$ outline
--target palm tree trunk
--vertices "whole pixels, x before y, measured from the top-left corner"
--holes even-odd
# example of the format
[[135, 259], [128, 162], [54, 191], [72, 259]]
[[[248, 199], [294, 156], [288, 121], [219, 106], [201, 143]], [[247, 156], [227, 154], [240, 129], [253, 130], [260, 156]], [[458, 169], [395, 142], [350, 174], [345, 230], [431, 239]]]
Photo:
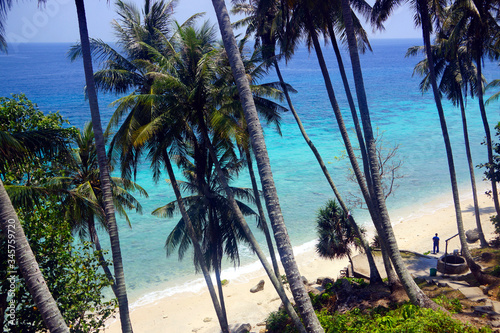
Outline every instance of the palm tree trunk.
[[227, 182], [226, 176], [223, 172], [213, 146], [211, 143], [205, 126], [202, 124], [202, 130], [206, 144], [215, 167], [217, 174], [229, 200], [230, 205], [244, 233], [246, 238], [251, 245], [255, 253], [256, 253], [268, 276], [284, 305], [285, 309], [294, 323], [296, 327], [301, 333], [306, 331], [287, 296], [280, 279], [275, 273], [269, 264], [260, 246], [255, 238], [235, 200], [234, 194]]
[[245, 149], [246, 158], [251, 181], [256, 203], [260, 218], [260, 225], [265, 235], [266, 241], [270, 254], [271, 260], [275, 274], [277, 279], [281, 279], [281, 277], [272, 239], [267, 222], [265, 217], [265, 213], [260, 199], [260, 194], [258, 189], [252, 162], [251, 155], [249, 149]]
[[194, 255], [197, 257], [201, 267], [214, 307], [223, 333], [229, 333], [229, 328], [226, 316], [225, 316], [218, 299], [211, 278], [210, 273], [207, 267], [200, 245], [190, 218], [185, 208], [178, 184], [176, 180], [170, 160], [168, 156], [164, 156], [164, 163], [168, 173], [172, 187], [173, 187], [177, 203], [183, 219], [184, 219], [187, 231], [193, 245], [194, 251]]
[[[361, 154], [362, 158], [365, 177], [367, 184], [371, 184], [372, 181], [369, 166], [365, 142], [362, 131], [357, 114], [356, 108], [354, 102], [351, 92], [350, 86], [348, 81], [339, 47], [336, 39], [334, 30], [333, 25], [328, 18], [328, 30], [330, 35], [330, 39], [335, 53], [339, 70], [350, 109], [354, 124], [356, 133], [360, 147]], [[369, 194], [373, 197], [373, 192]], [[372, 188], [370, 185], [368, 189]]]
[[[288, 105], [306, 142], [315, 156], [322, 171], [336, 197], [344, 212], [348, 212], [347, 207], [343, 201], [341, 196], [337, 189], [319, 152], [308, 135], [292, 103], [288, 90], [284, 81], [277, 61], [274, 59], [274, 64], [281, 86], [286, 98]], [[349, 216], [349, 222], [355, 231], [361, 242], [369, 263], [370, 271], [370, 283], [378, 283], [383, 282], [377, 268], [370, 248], [364, 236], [360, 231], [358, 226], [352, 216]]]
[[488, 243], [485, 238], [483, 231], [480, 217], [480, 213], [478, 201], [476, 185], [474, 171], [474, 165], [472, 159], [469, 139], [468, 132], [468, 128], [465, 109], [462, 93], [460, 92], [459, 98], [462, 120], [466, 153], [469, 169], [473, 198], [474, 206], [474, 210], [476, 225], [478, 232], [480, 240], [481, 247], [488, 247]]
[[433, 57], [431, 48], [430, 37], [430, 28], [431, 24], [429, 20], [427, 2], [424, 0], [418, 0], [419, 10], [422, 23], [422, 29], [425, 49], [429, 67], [429, 72], [436, 105], [439, 116], [447, 156], [454, 203], [459, 237], [462, 249], [462, 255], [464, 256], [471, 271], [478, 282], [482, 284], [487, 284], [494, 280], [492, 276], [488, 276], [482, 273], [480, 266], [474, 262], [469, 250], [466, 240], [461, 211], [458, 187], [457, 182], [451, 145], [448, 133], [447, 126], [438, 88], [435, 74]]
[[[486, 142], [488, 158], [488, 162], [493, 168], [494, 162], [491, 134], [484, 104], [483, 92], [482, 69], [481, 57], [481, 53], [476, 50], [477, 58], [476, 57], [477, 77], [477, 93], [480, 111], [486, 138]], [[496, 170], [490, 170], [491, 177], [492, 195], [496, 212], [499, 217], [500, 215], [500, 207], [495, 177], [493, 175]]]
[[389, 253], [387, 249], [386, 244], [385, 242], [381, 242], [381, 251], [384, 267], [387, 277], [388, 281], [388, 285], [393, 289], [397, 289], [399, 287], [397, 286], [402, 286], [401, 282], [400, 282], [396, 273], [394, 270]]
[[[221, 232], [220, 226], [217, 222], [214, 210], [210, 206], [210, 204], [208, 213], [209, 217], [210, 232], [211, 234], [210, 238], [215, 244], [215, 250], [211, 254], [213, 257], [212, 262], [215, 273], [216, 282], [217, 284], [220, 304], [225, 323], [228, 324], [226, 307], [225, 306], [224, 293], [223, 295], [221, 276], [221, 267], [222, 255], [223, 251], [222, 246], [223, 241], [220, 236]], [[205, 193], [206, 198], [210, 198], [209, 193]]]
[[[352, 258], [350, 254], [347, 254], [349, 262], [350, 262], [351, 268], [351, 272], [354, 273], [354, 266]], [[347, 276], [345, 277], [352, 277], [350, 276], [349, 275], [349, 270], [347, 270]]]
[[[309, 17], [307, 23], [310, 31], [318, 61], [320, 66], [331, 105], [335, 115], [344, 144], [347, 153], [357, 181], [369, 211], [371, 217], [378, 234], [383, 236], [382, 224], [380, 215], [372, 199], [371, 195], [360, 168], [348, 135], [348, 134], [340, 109], [338, 105], [325, 61], [322, 53], [320, 44]], [[385, 265], [388, 277], [393, 275], [390, 269], [392, 265]], [[380, 241], [385, 244], [385, 238], [381, 237]], [[389, 246], [385, 246], [386, 250]], [[384, 251], [384, 247], [382, 247], [382, 251]]]
[[382, 234], [379, 234], [385, 241], [392, 262], [400, 280], [407, 294], [412, 302], [417, 305], [437, 309], [439, 306], [428, 298], [419, 288], [409, 273], [402, 259], [392, 227], [386, 205], [384, 193], [380, 177], [375, 142], [372, 129], [361, 69], [357, 47], [356, 38], [354, 33], [351, 10], [349, 0], [342, 0], [342, 10], [345, 25], [356, 91], [367, 149], [368, 157], [372, 179], [373, 192], [374, 196], [372, 198], [376, 204], [378, 215], [380, 218]]
[[245, 71], [232, 29], [227, 9], [223, 0], [212, 0], [217, 17], [224, 45], [233, 73], [243, 108], [258, 168], [267, 207], [281, 260], [289, 282], [295, 301], [308, 332], [324, 332], [315, 313], [309, 296], [306, 290], [296, 263], [291, 245], [279, 204], [279, 200], [274, 182], [263, 134]]
[[99, 262], [104, 271], [107, 278], [112, 282], [111, 286], [115, 297], [117, 297], [117, 293], [115, 281], [113, 276], [106, 261], [102, 252], [102, 248], [100, 242], [95, 226], [93, 214], [88, 221], [88, 227], [91, 240], [95, 247], [95, 249], [98, 253]]
[[227, 324], [227, 313], [225, 305], [224, 297], [223, 293], [221, 277], [220, 271], [221, 267], [217, 264], [214, 266], [216, 281], [218, 288], [219, 297], [221, 309], [225, 319], [225, 320]]
[[77, 11], [85, 77], [93, 127], [100, 174], [102, 197], [110, 239], [113, 262], [115, 280], [122, 332], [125, 333], [132, 333], [133, 331], [130, 319], [124, 272], [117, 225], [116, 223], [108, 164], [108, 161], [105, 150], [105, 143], [101, 123], [96, 90], [94, 81], [91, 54], [86, 19], [85, 9], [83, 0], [75, 0]]
[[[15, 256], [19, 268], [28, 288], [48, 330], [55, 333], [64, 332], [70, 332], [64, 320], [39, 268], [38, 264], [25, 235], [21, 224], [3, 185], [3, 183], [0, 178], [0, 227], [7, 240], [8, 248], [6, 256], [11, 260]], [[9, 270], [14, 270], [15, 265], [9, 263]]]

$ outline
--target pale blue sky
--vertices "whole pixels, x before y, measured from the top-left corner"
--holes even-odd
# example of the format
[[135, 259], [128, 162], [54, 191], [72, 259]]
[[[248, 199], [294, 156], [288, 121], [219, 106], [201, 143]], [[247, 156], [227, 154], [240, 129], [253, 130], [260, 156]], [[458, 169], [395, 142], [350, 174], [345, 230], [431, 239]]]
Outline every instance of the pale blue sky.
[[[73, 0], [47, 0], [46, 6], [39, 8], [36, 0], [24, 0], [14, 4], [12, 9], [8, 14], [6, 25], [7, 42], [75, 42], [79, 40], [78, 28], [75, 5]], [[86, 0], [86, 10], [90, 37], [99, 38], [107, 42], [115, 41], [110, 23], [114, 19], [118, 18], [114, 10], [114, 0], [110, 0], [109, 5], [106, 0]], [[413, 19], [406, 6], [397, 10], [387, 22], [385, 31], [373, 34], [369, 27], [370, 38], [421, 38], [421, 32], [413, 27]], [[206, 12], [205, 18], [216, 24], [216, 19], [211, 0], [180, 0], [175, 12], [175, 17], [180, 23], [196, 12]], [[140, 9], [144, 2], [143, 0], [128, 0], [135, 3]], [[227, 6], [231, 3], [226, 1]]]

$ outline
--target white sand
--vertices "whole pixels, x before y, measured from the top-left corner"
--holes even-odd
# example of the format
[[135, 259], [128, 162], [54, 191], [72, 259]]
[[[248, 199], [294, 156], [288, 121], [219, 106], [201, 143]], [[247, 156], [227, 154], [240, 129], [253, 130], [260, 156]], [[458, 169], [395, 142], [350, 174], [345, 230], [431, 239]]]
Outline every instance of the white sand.
[[[208, 293], [205, 288], [201, 293], [183, 293], [162, 299], [153, 304], [142, 306], [132, 311], [131, 318], [135, 333], [173, 332], [180, 333], [188, 332], [211, 333], [220, 332], [217, 319]], [[400, 249], [411, 250], [423, 253], [432, 250], [432, 238], [436, 232], [441, 239], [439, 251], [444, 252], [446, 239], [457, 234], [456, 221], [451, 194], [439, 198], [428, 203], [423, 207], [414, 207], [390, 215], [398, 216], [398, 213], [414, 217], [407, 220], [395, 221], [393, 216], [394, 230]], [[270, 312], [277, 310], [281, 302], [262, 269], [242, 279], [240, 283], [231, 282], [224, 287], [225, 299], [229, 324], [251, 323], [253, 332], [258, 332], [265, 327], [257, 326], [257, 323], [263, 322]], [[348, 265], [347, 259], [335, 261], [320, 259], [312, 249], [296, 256], [301, 274], [311, 281], [320, 276], [326, 276], [337, 277], [341, 269]], [[480, 190], [481, 221], [487, 240], [494, 238], [494, 228], [489, 219], [494, 212], [492, 201]], [[473, 214], [472, 199], [469, 195], [462, 195], [461, 205], [465, 230], [475, 228], [475, 218]], [[252, 294], [248, 291], [262, 279], [266, 281], [264, 291]], [[449, 242], [448, 252], [461, 248], [457, 236]], [[119, 318], [113, 323], [105, 330], [110, 333], [120, 332]], [[479, 246], [478, 242], [472, 246]]]

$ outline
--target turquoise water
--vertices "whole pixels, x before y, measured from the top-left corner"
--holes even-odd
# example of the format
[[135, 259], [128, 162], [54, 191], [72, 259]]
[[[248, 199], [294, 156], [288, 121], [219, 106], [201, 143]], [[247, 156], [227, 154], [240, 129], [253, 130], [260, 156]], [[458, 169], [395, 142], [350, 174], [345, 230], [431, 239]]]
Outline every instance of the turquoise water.
[[[373, 126], [383, 133], [387, 145], [400, 144], [399, 157], [404, 163], [402, 170], [405, 177], [399, 181], [399, 187], [388, 203], [393, 223], [408, 216], [401, 215], [405, 207], [418, 206], [450, 190], [449, 178], [444, 147], [436, 111], [430, 94], [422, 95], [418, 89], [419, 77], [412, 78], [413, 67], [419, 58], [404, 59], [407, 47], [421, 44], [420, 40], [374, 40], [372, 44], [374, 51], [361, 57]], [[147, 162], [142, 164], [136, 181], [148, 190], [149, 198], [139, 199], [144, 208], [144, 215], [130, 214], [133, 226], [130, 230], [120, 218], [120, 233], [128, 291], [132, 299], [144, 302], [185, 289], [204, 288], [194, 273], [190, 255], [180, 263], [176, 257], [166, 258], [163, 247], [165, 239], [178, 220], [157, 218], [150, 215], [152, 210], [174, 199], [173, 191], [166, 182], [153, 183]], [[88, 107], [83, 95], [84, 76], [81, 62], [71, 63], [65, 57], [69, 44], [24, 44], [12, 49], [10, 55], [0, 55], [0, 66], [2, 77], [0, 84], [0, 97], [23, 92], [45, 112], [59, 110], [72, 124], [81, 128], [90, 118]], [[310, 246], [315, 238], [314, 216], [317, 210], [332, 194], [311, 152], [303, 140], [291, 114], [286, 112], [283, 116], [281, 137], [270, 128], [266, 128], [266, 141], [282, 209], [293, 245], [297, 247], [306, 243]], [[300, 48], [288, 66], [282, 65], [283, 77], [299, 91], [292, 99], [308, 133], [327, 162], [330, 171], [341, 192], [345, 197], [357, 187], [346, 180], [350, 170], [347, 161], [335, 159], [342, 155], [343, 147], [314, 54], [309, 55], [307, 48]], [[466, 189], [468, 178], [459, 111], [445, 101], [445, 110], [454, 151], [457, 172], [461, 186]], [[482, 125], [476, 101], [468, 101], [469, 129], [475, 164], [486, 161], [485, 148], [479, 144], [483, 139]], [[339, 104], [344, 113], [345, 121], [351, 126], [349, 112], [331, 48], [324, 48], [325, 57], [331, 66], [330, 72]], [[108, 105], [117, 97], [113, 95], [100, 95], [102, 120], [105, 124], [114, 110]], [[241, 254], [245, 271], [251, 271], [259, 267], [249, 249], [244, 249]], [[495, 64], [486, 63], [485, 74], [487, 81], [500, 77], [500, 70]], [[499, 120], [499, 103], [489, 105], [487, 110], [491, 125]], [[366, 211], [353, 208], [352, 212], [360, 223], [368, 223]], [[244, 171], [236, 185], [251, 187]], [[224, 278], [230, 278], [240, 274], [228, 269]], [[275, 81], [272, 73], [265, 81]], [[481, 179], [482, 170], [477, 170], [477, 177]], [[263, 240], [263, 236], [256, 232], [258, 239]]]

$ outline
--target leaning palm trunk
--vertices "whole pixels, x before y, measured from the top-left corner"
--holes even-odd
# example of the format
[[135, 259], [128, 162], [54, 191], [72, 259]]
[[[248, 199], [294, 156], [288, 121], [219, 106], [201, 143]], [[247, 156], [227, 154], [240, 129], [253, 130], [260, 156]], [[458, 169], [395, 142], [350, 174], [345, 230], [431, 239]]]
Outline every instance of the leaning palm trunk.
[[281, 277], [273, 243], [267, 223], [264, 210], [260, 198], [260, 194], [258, 189], [250, 153], [249, 149], [245, 149], [246, 159], [251, 181], [255, 199], [256, 204], [259, 214], [260, 222], [260, 226], [264, 233], [268, 247], [274, 271], [277, 278], [280, 279]]
[[342, 9], [352, 66], [353, 73], [360, 112], [366, 144], [372, 182], [369, 186], [373, 186], [373, 199], [380, 218], [381, 228], [382, 234], [380, 234], [384, 241], [397, 274], [407, 294], [412, 302], [417, 305], [437, 309], [439, 306], [428, 298], [417, 285], [409, 273], [402, 259], [391, 224], [385, 201], [384, 191], [381, 182], [375, 144], [364, 86], [362, 74], [354, 31], [349, 0], [342, 0]]
[[[345, 147], [358, 184], [368, 208], [371, 217], [378, 234], [383, 236], [381, 217], [371, 196], [369, 188], [366, 183], [358, 163], [351, 143], [348, 134], [340, 109], [337, 102], [331, 81], [318, 38], [314, 30], [310, 16], [307, 21], [308, 27], [311, 32], [311, 36], [318, 61], [325, 83], [328, 95]], [[393, 277], [394, 275], [391, 271], [391, 265], [387, 265], [386, 261], [384, 261], [388, 277]], [[396, 281], [389, 281], [392, 286], [397, 283]], [[381, 238], [381, 243], [385, 242], [385, 238]]]
[[468, 132], [468, 128], [465, 109], [462, 93], [460, 91], [459, 96], [459, 100], [461, 112], [463, 129], [467, 160], [468, 162], [473, 197], [475, 218], [476, 222], [476, 226], [478, 231], [481, 247], [488, 247], [488, 243], [485, 238], [483, 231], [480, 217], [480, 213], [478, 201], [476, 185], [474, 171], [474, 167], [472, 159], [470, 146]]
[[[330, 175], [328, 170], [319, 152], [308, 135], [292, 103], [288, 90], [284, 81], [277, 61], [275, 59], [274, 64], [281, 86], [286, 98], [288, 105], [306, 142], [315, 156], [322, 171], [336, 197], [344, 212], [348, 212], [348, 210]], [[358, 226], [352, 216], [349, 216], [349, 222], [359, 239], [368, 259], [370, 270], [370, 283], [378, 283], [383, 282], [381, 278], [376, 265], [370, 248], [364, 236], [360, 231]]]
[[180, 191], [170, 160], [168, 156], [164, 156], [163, 160], [172, 185], [178, 206], [185, 223], [189, 238], [190, 238], [193, 245], [195, 258], [197, 258], [206, 282], [221, 328], [223, 333], [229, 333], [229, 326], [224, 312], [223, 312], [211, 279], [210, 273], [205, 262], [205, 259], [202, 252], [200, 244], [197, 237], [191, 220], [185, 208], [183, 200]]
[[335, 35], [332, 22], [328, 19], [328, 30], [330, 35], [330, 39], [335, 53], [339, 70], [350, 109], [357, 137], [362, 158], [365, 177], [367, 183], [371, 183], [371, 177], [370, 173], [368, 160], [364, 138], [362, 132], [353, 98], [352, 96], [350, 87], [344, 67], [342, 58]]
[[461, 211], [458, 187], [457, 182], [451, 145], [448, 133], [447, 126], [441, 101], [437, 84], [434, 67], [434, 63], [430, 40], [430, 28], [431, 24], [429, 20], [427, 2], [424, 0], [418, 0], [420, 15], [422, 22], [422, 29], [425, 49], [428, 62], [431, 85], [432, 85], [434, 97], [440, 121], [441, 128], [445, 145], [448, 162], [453, 197], [459, 237], [462, 249], [462, 254], [465, 258], [470, 269], [476, 279], [482, 284], [486, 283], [491, 283], [493, 276], [488, 277], [481, 272], [481, 267], [475, 263], [470, 253], [466, 240]]
[[216, 280], [219, 296], [221, 310], [223, 315], [225, 319], [225, 322], [228, 326], [227, 314], [224, 297], [223, 290], [222, 286], [221, 273], [220, 259], [218, 254], [216, 254], [217, 258], [215, 263], [214, 268]]
[[[489, 165], [494, 166], [494, 161], [491, 135], [487, 117], [485, 108], [483, 94], [482, 67], [482, 63], [480, 53], [476, 52], [478, 54], [476, 59], [477, 75], [477, 93], [480, 111], [486, 138], [486, 144], [487, 148], [488, 160]], [[496, 170], [490, 170], [491, 177], [490, 177], [492, 189], [492, 195], [496, 212], [499, 217], [500, 215], [500, 207], [498, 195], [497, 190], [497, 186], [495, 178], [493, 175]]]
[[[328, 29], [333, 48], [335, 53], [339, 70], [343, 83], [355, 128], [357, 139], [358, 137], [359, 146], [362, 158], [365, 179], [367, 184], [371, 184], [372, 182], [369, 165], [365, 142], [357, 114], [347, 77], [338, 45], [332, 23], [328, 18]], [[381, 250], [384, 266], [388, 280], [388, 284], [393, 288], [396, 288], [401, 285], [393, 268], [387, 248], [387, 247], [383, 241], [381, 243]], [[370, 194], [370, 197], [374, 197], [373, 186], [368, 186], [368, 190]], [[380, 223], [376, 222], [374, 224], [378, 233], [380, 228]], [[378, 214], [372, 213], [372, 216]]]
[[246, 119], [252, 146], [257, 163], [267, 208], [281, 260], [297, 306], [308, 332], [324, 332], [315, 313], [309, 296], [304, 285], [294, 257], [293, 251], [281, 211], [279, 200], [273, 178], [263, 134], [241, 57], [232, 29], [227, 9], [223, 0], [211, 0], [216, 12], [223, 41], [233, 73]]
[[94, 245], [98, 255], [99, 262], [104, 271], [107, 278], [112, 282], [111, 286], [116, 298], [117, 294], [116, 285], [113, 276], [105, 259], [103, 254], [102, 249], [98, 235], [95, 227], [94, 216], [90, 216], [88, 222], [88, 227], [91, 241]]
[[[43, 319], [45, 325], [51, 333], [70, 332], [64, 320], [39, 268], [38, 264], [24, 233], [24, 231], [0, 178], [0, 226], [9, 246], [5, 256], [14, 254], [18, 265], [24, 278], [29, 291]], [[9, 265], [12, 271], [15, 265]]]
[[77, 10], [83, 61], [88, 96], [95, 139], [100, 175], [102, 194], [102, 203], [104, 208], [110, 239], [115, 279], [116, 292], [119, 308], [121, 325], [123, 333], [129, 333], [133, 332], [130, 318], [123, 266], [118, 232], [114, 209], [110, 175], [109, 176], [108, 161], [105, 150], [105, 145], [98, 105], [97, 95], [94, 81], [91, 54], [85, 13], [84, 0], [75, 0]]
[[247, 240], [251, 245], [252, 249], [256, 253], [268, 276], [284, 305], [285, 309], [296, 327], [301, 333], [306, 331], [295, 311], [285, 292], [281, 282], [267, 261], [265, 256], [253, 234], [236, 202], [233, 192], [229, 186], [225, 175], [221, 167], [214, 148], [209, 139], [206, 129], [202, 129], [210, 156], [214, 164], [219, 179], [229, 200], [230, 206], [238, 222], [244, 233]]
[[[321, 49], [318, 38], [314, 32], [311, 35], [318, 60], [322, 73], [327, 91], [345, 147], [358, 184], [359, 185], [364, 199], [366, 203], [371, 217], [378, 234], [383, 236], [381, 217], [372, 198], [371, 192], [374, 192], [363, 177], [363, 174], [360, 168], [351, 143], [348, 134], [340, 109], [338, 105], [325, 61]], [[392, 266], [384, 259], [384, 265], [387, 275], [391, 280], [389, 281], [390, 285], [395, 285], [399, 282], [393, 279], [394, 275], [392, 271]], [[385, 243], [385, 238], [381, 238], [382, 248], [382, 252], [389, 248]], [[312, 26], [309, 20], [309, 26], [312, 30]]]
[[398, 286], [402, 286], [395, 271], [394, 271], [390, 257], [388, 251], [384, 242], [381, 242], [381, 252], [383, 260], [384, 267], [386, 272], [389, 286], [393, 289], [396, 289], [400, 287]]

